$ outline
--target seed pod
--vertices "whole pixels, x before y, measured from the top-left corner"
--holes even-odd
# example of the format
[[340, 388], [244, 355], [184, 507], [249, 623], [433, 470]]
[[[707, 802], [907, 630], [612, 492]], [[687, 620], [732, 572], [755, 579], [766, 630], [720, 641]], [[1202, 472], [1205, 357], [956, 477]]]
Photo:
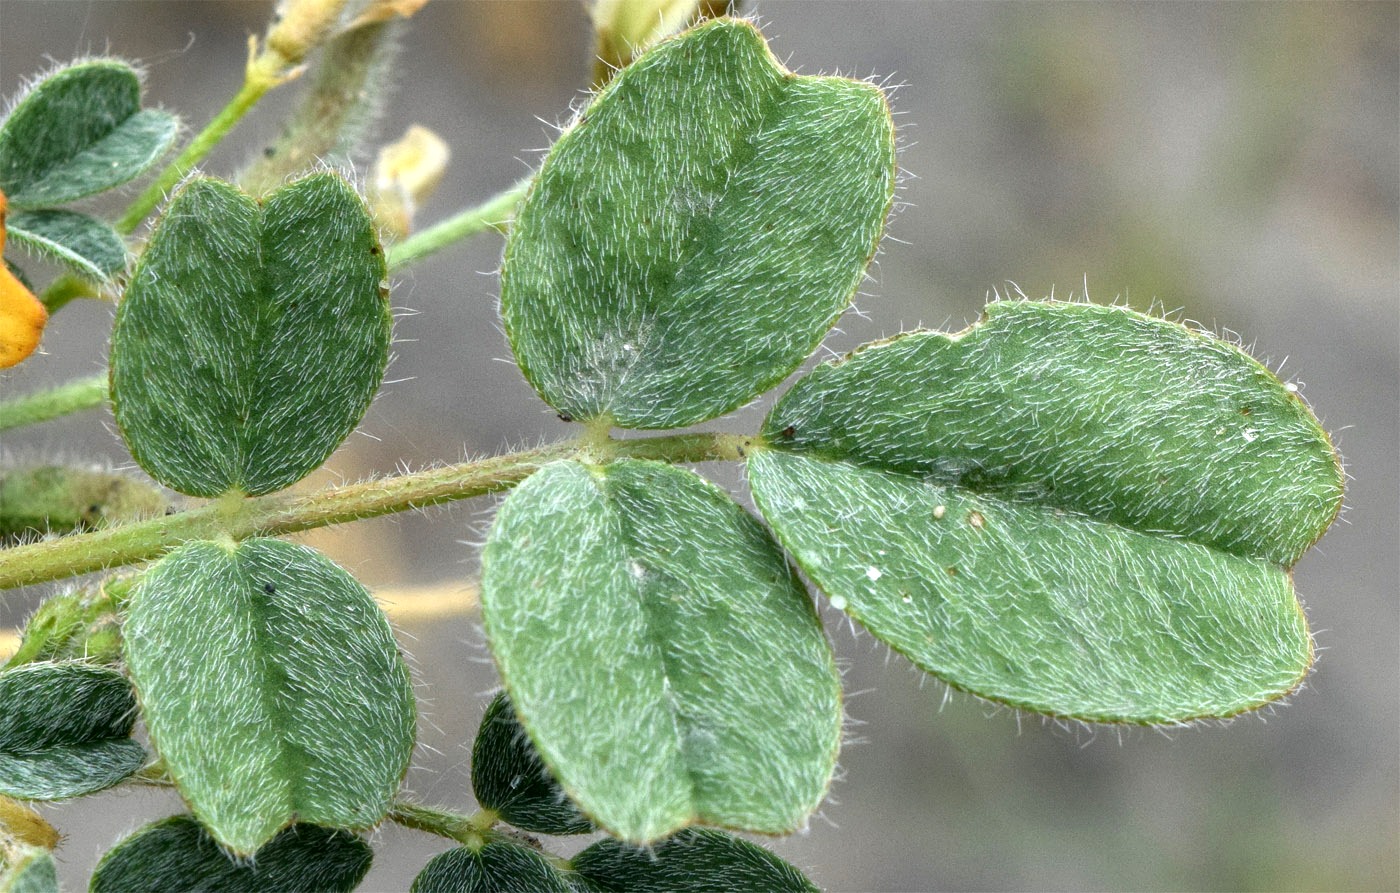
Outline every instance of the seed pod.
[[169, 503], [164, 493], [153, 484], [105, 470], [54, 465], [44, 465], [0, 470], [0, 541], [93, 529], [110, 522], [131, 520], [163, 513]]

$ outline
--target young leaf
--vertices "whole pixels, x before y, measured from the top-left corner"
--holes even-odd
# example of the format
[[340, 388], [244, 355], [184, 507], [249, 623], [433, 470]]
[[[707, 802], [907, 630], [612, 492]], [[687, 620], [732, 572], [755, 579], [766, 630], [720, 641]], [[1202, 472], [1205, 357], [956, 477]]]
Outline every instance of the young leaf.
[[152, 476], [182, 493], [212, 497], [234, 489], [255, 496], [289, 486], [320, 465], [358, 423], [379, 385], [388, 357], [391, 320], [385, 294], [380, 289], [386, 266], [366, 204], [339, 175], [319, 172], [282, 188], [260, 204], [228, 183], [206, 178], [192, 179], [169, 204], [119, 306], [110, 357], [115, 418], [135, 458]]
[[544, 467], [513, 492], [499, 511], [483, 555], [483, 615], [491, 645], [516, 711], [545, 762], [576, 804], [599, 825], [629, 841], [648, 843], [696, 821], [778, 834], [794, 829], [823, 797], [839, 744], [840, 692], [832, 656], [805, 590], [761, 526], [722, 492], [689, 471], [651, 462], [625, 460], [598, 467], [567, 460]]
[[39, 663], [0, 672], [0, 774], [0, 794], [26, 799], [57, 800], [105, 789], [137, 771], [146, 759], [142, 747], [130, 738], [137, 707], [126, 679], [112, 670], [79, 663]]
[[110, 59], [97, 59], [65, 67], [41, 81], [19, 100], [0, 128], [0, 190], [6, 193], [15, 208], [35, 208], [63, 204], [112, 188], [133, 179], [157, 161], [168, 150], [177, 133], [178, 121], [165, 111], [140, 109], [141, 87], [137, 73], [125, 63]]
[[126, 248], [122, 239], [109, 224], [87, 215], [63, 210], [43, 210], [39, 211], [16, 211], [10, 214], [5, 227], [15, 242], [34, 254], [57, 262], [81, 277], [101, 282], [122, 270], [126, 262]]
[[473, 790], [480, 806], [497, 812], [501, 819], [522, 830], [547, 835], [568, 835], [590, 833], [594, 826], [567, 797], [542, 761], [516, 717], [508, 696], [502, 692], [493, 701], [485, 713], [473, 745], [471, 771]]
[[0, 893], [59, 893], [56, 868], [51, 852], [47, 850], [22, 846], [13, 848], [6, 858], [0, 858]]
[[477, 850], [460, 847], [441, 854], [431, 860], [413, 881], [410, 893], [576, 893], [577, 888], [539, 852], [509, 841], [492, 840]]
[[602, 893], [816, 893], [817, 889], [799, 870], [761, 847], [719, 831], [691, 828], [650, 847], [639, 848], [611, 839], [602, 840], [575, 856], [571, 862], [581, 890]]
[[510, 231], [502, 273], [501, 312], [519, 367], [548, 404], [574, 419], [606, 417], [622, 428], [668, 428], [692, 424], [727, 412], [776, 384], [802, 362], [848, 305], [873, 253], [892, 199], [895, 167], [893, 129], [885, 97], [874, 85], [837, 78], [796, 76], [777, 63], [758, 32], [746, 22], [721, 18], [657, 45], [617, 76], [551, 149]]
[[1293, 690], [1312, 661], [1311, 641], [1286, 568], [1325, 531], [1337, 511], [1343, 481], [1331, 443], [1296, 394], [1239, 349], [1183, 327], [1121, 308], [1057, 303], [1007, 302], [989, 306], [986, 321], [958, 335], [910, 333], [814, 370], [777, 403], [763, 427], [770, 449], [753, 456], [748, 469], [756, 502], [784, 545], [832, 601], [901, 653], [956, 687], [1031, 710], [1091, 720], [1157, 723], [1229, 715], [1260, 706]]
[[137, 830], [105, 854], [92, 875], [90, 893], [134, 893], [138, 891], [220, 891], [224, 893], [266, 893], [270, 891], [352, 891], [370, 868], [373, 853], [367, 843], [354, 834], [300, 823], [284, 830], [246, 860], [227, 854], [194, 818], [182, 815], [161, 820]]
[[220, 843], [239, 854], [251, 854], [293, 820], [346, 828], [367, 828], [384, 816], [408, 764], [414, 740], [414, 704], [408, 675], [385, 618], [367, 591], [344, 571], [310, 548], [270, 539], [252, 539], [237, 545], [196, 541], [180, 547], [149, 570], [133, 590], [124, 632], [126, 657], [152, 741], [190, 807]]

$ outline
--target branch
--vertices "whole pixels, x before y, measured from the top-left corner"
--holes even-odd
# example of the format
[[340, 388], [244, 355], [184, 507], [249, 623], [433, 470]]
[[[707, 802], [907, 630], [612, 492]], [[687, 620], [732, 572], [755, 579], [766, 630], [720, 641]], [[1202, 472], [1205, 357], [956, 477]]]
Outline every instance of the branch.
[[299, 497], [282, 492], [248, 499], [232, 493], [188, 511], [0, 551], [0, 589], [30, 585], [157, 559], [188, 541], [228, 537], [237, 541], [257, 536], [275, 536], [500, 492], [515, 486], [546, 463], [568, 457], [599, 461], [628, 457], [683, 463], [742, 459], [756, 444], [756, 438], [732, 434], [698, 433], [629, 440], [569, 441], [501, 456], [326, 489]]

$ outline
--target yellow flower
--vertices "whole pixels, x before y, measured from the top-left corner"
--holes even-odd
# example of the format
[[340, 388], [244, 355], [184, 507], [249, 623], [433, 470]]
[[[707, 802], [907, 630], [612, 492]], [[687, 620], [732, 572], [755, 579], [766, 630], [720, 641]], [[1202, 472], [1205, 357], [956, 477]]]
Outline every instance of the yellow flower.
[[[45, 306], [0, 261], [0, 368], [9, 368], [24, 360], [35, 350], [40, 340], [48, 315]], [[4, 194], [0, 191], [0, 255], [3, 255], [6, 232], [4, 228], [6, 201]]]

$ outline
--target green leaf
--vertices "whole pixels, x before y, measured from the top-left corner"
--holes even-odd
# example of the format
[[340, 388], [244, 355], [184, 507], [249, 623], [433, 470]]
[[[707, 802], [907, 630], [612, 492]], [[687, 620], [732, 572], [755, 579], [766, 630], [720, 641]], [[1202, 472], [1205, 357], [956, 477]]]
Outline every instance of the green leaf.
[[57, 262], [81, 277], [102, 282], [124, 269], [126, 262], [126, 246], [122, 239], [110, 225], [93, 217], [75, 212], [58, 210], [16, 211], [7, 216], [6, 229], [15, 242], [34, 254]]
[[826, 789], [840, 739], [840, 690], [832, 656], [806, 592], [762, 527], [723, 493], [689, 471], [653, 462], [625, 460], [599, 467], [568, 461], [547, 465], [513, 492], [499, 511], [483, 555], [483, 617], [495, 657], [518, 714], [545, 763], [585, 814], [612, 833], [631, 841], [648, 843], [696, 821], [771, 833], [790, 832], [818, 804]]
[[646, 849], [629, 846], [614, 839], [602, 840], [575, 856], [571, 863], [580, 880], [579, 889], [604, 893], [816, 893], [817, 889], [800, 871], [763, 848], [721, 832], [692, 828]]
[[79, 663], [39, 663], [0, 672], [0, 736], [0, 794], [26, 799], [55, 800], [86, 794], [112, 786], [139, 769], [146, 759], [142, 747], [130, 739], [137, 706], [125, 678], [111, 670]]
[[473, 790], [479, 805], [494, 811], [505, 821], [525, 831], [551, 835], [568, 835], [590, 833], [594, 826], [567, 797], [542, 761], [517, 718], [508, 696], [503, 693], [496, 697], [486, 711], [473, 745], [471, 770]]
[[493, 840], [477, 850], [461, 846], [433, 858], [413, 882], [412, 893], [814, 893], [818, 889], [795, 868], [763, 848], [719, 831], [691, 828], [648, 847], [633, 846], [611, 838], [597, 842], [574, 857], [567, 872], [556, 868], [543, 854], [510, 841]]
[[105, 854], [92, 875], [90, 893], [177, 893], [196, 890], [224, 893], [269, 893], [273, 891], [352, 891], [371, 867], [372, 852], [368, 844], [353, 834], [301, 823], [285, 829], [248, 859], [238, 859], [226, 853], [196, 820], [189, 816], [175, 816], [141, 827]]
[[12, 848], [5, 858], [0, 859], [0, 893], [59, 893], [56, 868], [51, 852], [40, 848], [22, 846]]
[[368, 828], [385, 814], [408, 765], [414, 739], [414, 706], [409, 677], [384, 616], [367, 591], [344, 571], [310, 548], [271, 539], [252, 539], [241, 544], [196, 542], [178, 548], [146, 573], [133, 590], [124, 632], [126, 657], [152, 741], [190, 807], [221, 844], [240, 854], [252, 853], [293, 820], [346, 828]]
[[169, 204], [118, 308], [111, 358], [114, 416], [136, 460], [154, 477], [182, 493], [212, 497], [234, 489], [254, 496], [287, 487], [318, 467], [356, 426], [379, 386], [388, 358], [392, 319], [381, 283], [387, 268], [364, 200], [338, 175], [319, 172], [276, 191], [261, 204], [228, 183], [202, 178], [191, 181]]
[[496, 840], [487, 843], [477, 850], [462, 847], [450, 850], [432, 859], [412, 882], [411, 893], [573, 893], [576, 889], [541, 853], [509, 841]]
[[177, 119], [165, 111], [140, 109], [141, 86], [137, 73], [125, 63], [110, 59], [95, 59], [64, 68], [39, 82], [19, 100], [0, 128], [0, 187], [14, 209], [34, 208], [67, 203], [112, 188], [133, 179], [157, 161], [171, 147], [178, 129]]
[[1312, 661], [1311, 641], [1286, 568], [1323, 533], [1338, 509], [1343, 480], [1330, 442], [1295, 393], [1242, 351], [1208, 336], [1121, 308], [1057, 303], [1005, 303], [989, 306], [986, 322], [957, 335], [916, 332], [870, 347], [804, 377], [773, 409], [762, 432], [771, 448], [750, 458], [750, 481], [761, 512], [805, 572], [843, 609], [894, 648], [958, 688], [1039, 712], [1093, 720], [1157, 723], [1229, 715], [1260, 706], [1293, 690]]
[[885, 96], [873, 85], [839, 78], [795, 76], [776, 62], [759, 33], [746, 22], [722, 18], [654, 47], [617, 76], [550, 151], [511, 228], [502, 273], [502, 315], [520, 369], [547, 402], [572, 419], [607, 418], [623, 428], [675, 428], [721, 415], [773, 386], [798, 366], [847, 307], [875, 249], [892, 198], [895, 169], [893, 128]]

